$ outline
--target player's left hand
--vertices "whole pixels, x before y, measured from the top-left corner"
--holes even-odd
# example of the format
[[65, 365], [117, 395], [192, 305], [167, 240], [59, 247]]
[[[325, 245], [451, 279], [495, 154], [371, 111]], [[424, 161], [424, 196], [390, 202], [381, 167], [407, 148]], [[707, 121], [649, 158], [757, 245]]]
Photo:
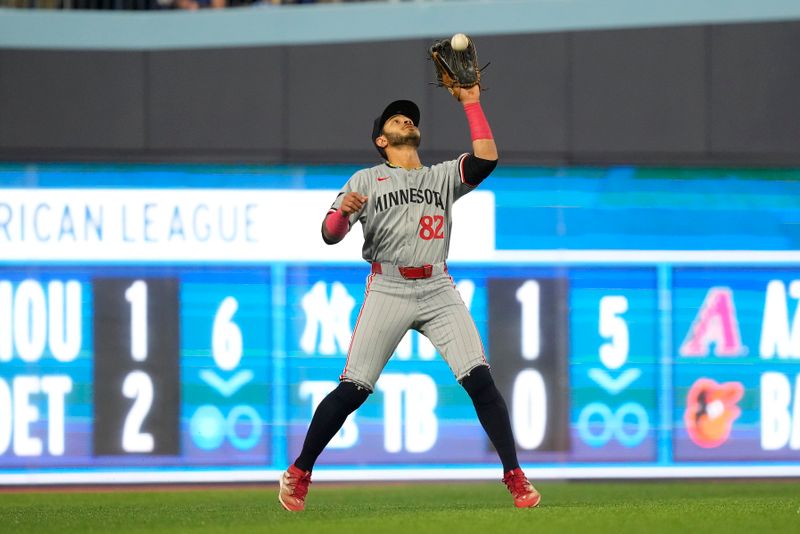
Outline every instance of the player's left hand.
[[479, 102], [481, 90], [479, 85], [474, 85], [470, 87], [458, 87], [450, 89], [451, 94], [460, 102], [464, 104], [469, 103]]

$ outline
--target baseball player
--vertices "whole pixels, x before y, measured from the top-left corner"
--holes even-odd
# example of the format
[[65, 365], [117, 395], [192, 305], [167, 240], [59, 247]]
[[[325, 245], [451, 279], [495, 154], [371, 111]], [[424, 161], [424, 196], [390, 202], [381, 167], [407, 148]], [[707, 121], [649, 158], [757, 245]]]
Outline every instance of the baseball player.
[[317, 406], [300, 454], [280, 479], [279, 501], [288, 511], [303, 511], [314, 463], [349, 415], [365, 402], [392, 353], [408, 330], [413, 328], [428, 337], [444, 358], [457, 379], [471, 397], [479, 419], [501, 459], [505, 482], [518, 508], [536, 507], [541, 496], [527, 479], [518, 462], [507, 407], [492, 378], [477, 329], [452, 280], [445, 262], [448, 253], [453, 203], [479, 185], [496, 167], [498, 156], [496, 145], [480, 103], [480, 86], [454, 91], [454, 95], [463, 105], [471, 132], [473, 153], [429, 167], [421, 164], [417, 149], [420, 143], [420, 111], [412, 101], [400, 100], [390, 103], [374, 122], [371, 139], [386, 162], [355, 173], [344, 186], [322, 223], [322, 237], [328, 245], [341, 241], [357, 220], [363, 225], [363, 256], [371, 265], [363, 304], [358, 317], [339, 385]]

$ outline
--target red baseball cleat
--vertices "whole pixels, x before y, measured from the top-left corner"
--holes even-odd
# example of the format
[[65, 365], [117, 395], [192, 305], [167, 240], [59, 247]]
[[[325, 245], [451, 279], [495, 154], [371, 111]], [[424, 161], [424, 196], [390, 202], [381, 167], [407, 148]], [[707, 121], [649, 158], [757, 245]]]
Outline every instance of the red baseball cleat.
[[305, 498], [308, 492], [308, 488], [311, 483], [311, 471], [303, 471], [292, 464], [281, 477], [280, 480], [279, 500], [282, 506], [288, 511], [297, 512], [303, 511], [305, 507]]
[[514, 498], [514, 503], [517, 508], [529, 508], [536, 507], [540, 504], [541, 496], [539, 493], [528, 480], [521, 468], [517, 468], [506, 473], [502, 480], [506, 485], [508, 489]]

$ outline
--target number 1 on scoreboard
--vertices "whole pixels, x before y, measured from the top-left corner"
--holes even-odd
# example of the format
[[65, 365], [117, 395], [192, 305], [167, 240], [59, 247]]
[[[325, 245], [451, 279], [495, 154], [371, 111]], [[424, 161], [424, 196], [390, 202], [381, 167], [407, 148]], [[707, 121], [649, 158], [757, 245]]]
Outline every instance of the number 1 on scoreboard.
[[140, 362], [145, 361], [147, 357], [148, 341], [147, 308], [147, 283], [142, 280], [137, 280], [129, 286], [125, 292], [125, 298], [130, 304], [131, 311], [130, 332], [130, 353], [134, 360]]

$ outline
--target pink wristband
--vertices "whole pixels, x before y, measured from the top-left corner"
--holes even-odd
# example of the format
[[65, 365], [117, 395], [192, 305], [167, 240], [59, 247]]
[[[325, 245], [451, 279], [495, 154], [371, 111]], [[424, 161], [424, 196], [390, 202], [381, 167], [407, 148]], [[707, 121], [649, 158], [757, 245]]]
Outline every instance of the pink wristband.
[[349, 218], [342, 213], [340, 209], [335, 211], [332, 211], [326, 216], [325, 223], [326, 230], [329, 236], [334, 238], [341, 239], [346, 235], [349, 229]]
[[480, 102], [474, 102], [472, 103], [466, 103], [463, 105], [466, 114], [470, 129], [471, 137], [473, 141], [481, 139], [494, 139], [490, 128], [481, 106]]

